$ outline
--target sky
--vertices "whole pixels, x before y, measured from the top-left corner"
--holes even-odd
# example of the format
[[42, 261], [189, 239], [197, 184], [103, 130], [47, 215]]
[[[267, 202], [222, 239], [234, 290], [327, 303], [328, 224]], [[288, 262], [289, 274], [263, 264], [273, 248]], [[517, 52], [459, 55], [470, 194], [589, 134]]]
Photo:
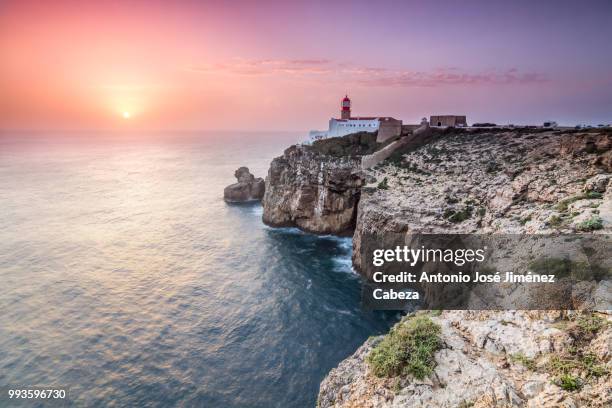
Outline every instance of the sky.
[[0, 129], [290, 130], [326, 129], [328, 118], [338, 116], [340, 100], [348, 93], [352, 100], [354, 115], [392, 116], [413, 124], [432, 114], [466, 114], [469, 122], [537, 124], [549, 119], [565, 124], [612, 123], [612, 1], [333, 1], [99, 1], [0, 1], [0, 6]]

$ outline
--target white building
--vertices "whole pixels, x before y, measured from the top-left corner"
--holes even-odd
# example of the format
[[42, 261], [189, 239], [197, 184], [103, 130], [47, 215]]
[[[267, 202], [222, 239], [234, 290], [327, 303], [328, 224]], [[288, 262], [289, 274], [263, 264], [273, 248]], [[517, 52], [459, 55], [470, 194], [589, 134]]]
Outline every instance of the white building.
[[344, 136], [352, 133], [363, 132], [375, 132], [380, 130], [381, 126], [385, 128], [385, 141], [391, 134], [398, 135], [401, 133], [401, 122], [391, 117], [351, 117], [351, 101], [346, 95], [341, 102], [341, 115], [339, 119], [331, 118], [329, 121], [328, 131], [324, 131], [314, 130], [309, 132], [309, 138], [310, 142], [326, 138]]

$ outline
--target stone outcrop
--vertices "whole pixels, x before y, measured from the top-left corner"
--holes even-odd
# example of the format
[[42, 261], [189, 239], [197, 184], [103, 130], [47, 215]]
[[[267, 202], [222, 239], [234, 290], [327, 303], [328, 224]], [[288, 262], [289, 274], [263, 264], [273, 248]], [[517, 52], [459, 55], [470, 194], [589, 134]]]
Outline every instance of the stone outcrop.
[[274, 159], [271, 164], [266, 182], [266, 191], [263, 201], [264, 210], [263, 221], [269, 225], [279, 227], [294, 226], [309, 232], [321, 234], [351, 234], [354, 228], [361, 188], [366, 182], [363, 170], [375, 165], [392, 155], [398, 150], [413, 149], [441, 136], [440, 132], [428, 132], [417, 134], [404, 134], [400, 139], [386, 143], [377, 143], [377, 133], [361, 132], [341, 137], [325, 139], [315, 142], [311, 145], [295, 145], [286, 150], [283, 155]]
[[[612, 191], [609, 166], [606, 158], [611, 154], [612, 133], [565, 134], [559, 131], [484, 131], [472, 132], [449, 129], [446, 134], [432, 140], [427, 144], [400, 155], [364, 172], [369, 183], [362, 188], [353, 243], [353, 265], [365, 275], [370, 274], [361, 266], [365, 256], [360, 240], [369, 232], [388, 233], [510, 233], [523, 234], [563, 232], [568, 233], [583, 232], [588, 220], [599, 220], [600, 226], [594, 233], [612, 233]], [[386, 189], [377, 186], [386, 178]], [[452, 217], [459, 213], [463, 217]]]
[[[464, 131], [450, 129], [419, 147], [409, 146], [373, 168], [363, 170], [363, 178], [368, 183], [361, 188], [353, 244], [353, 266], [366, 278], [373, 272], [366, 262], [370, 233], [385, 236], [413, 233], [510, 233], [521, 234], [584, 233], [607, 234], [612, 233], [612, 133], [605, 131], [576, 132], [559, 130], [545, 131], [529, 129]], [[576, 312], [476, 311], [445, 311], [430, 318], [441, 326], [444, 346], [435, 355], [437, 365], [433, 375], [423, 380], [402, 376], [394, 378], [378, 378], [371, 373], [365, 358], [381, 338], [370, 339], [328, 375], [320, 385], [319, 407], [606, 407], [612, 405], [612, 385], [610, 351], [612, 340], [612, 317], [609, 311], [599, 311], [598, 316], [606, 322], [598, 332], [585, 339], [575, 333]], [[576, 389], [564, 389], [559, 386], [559, 373], [551, 369], [551, 361], [558, 357], [573, 359], [577, 356], [589, 356], [601, 370], [600, 375], [590, 377]], [[588, 374], [573, 371], [575, 375], [586, 378]], [[609, 287], [600, 285], [602, 290], [609, 291]]]
[[320, 234], [333, 234], [344, 235], [352, 234], [355, 224], [356, 210], [361, 188], [365, 183], [361, 165], [362, 157], [376, 151], [381, 146], [376, 141], [377, 133], [361, 132], [341, 137], [319, 140], [310, 145], [294, 145], [287, 149], [282, 156], [276, 158], [272, 161], [266, 180], [266, 191], [263, 201], [263, 220], [266, 224], [277, 227], [297, 227], [305, 231]]
[[257, 178], [251, 173], [247, 167], [240, 167], [235, 172], [235, 176], [238, 182], [227, 186], [224, 190], [224, 199], [228, 202], [245, 202], [249, 201], [260, 200], [263, 198], [265, 189], [265, 181], [261, 178]]
[[311, 146], [292, 146], [280, 157], [275, 158], [272, 162], [268, 173], [263, 204], [263, 221], [269, 225], [279, 227], [294, 226], [306, 231], [321, 234], [351, 234], [355, 224], [356, 210], [360, 189], [364, 182], [363, 176], [360, 170], [360, 157], [342, 156], [337, 157], [333, 155], [321, 153]]
[[[320, 408], [337, 407], [437, 407], [441, 408], [472, 407], [480, 408], [499, 407], [608, 407], [612, 402], [610, 347], [612, 340], [612, 316], [604, 313], [595, 316], [604, 323], [591, 339], [576, 338], [573, 325], [579, 316], [570, 312], [514, 311], [447, 311], [429, 317], [441, 327], [442, 348], [434, 355], [437, 364], [432, 375], [422, 381], [409, 377], [379, 378], [373, 375], [365, 358], [383, 337], [371, 338], [351, 356], [340, 363], [321, 383], [318, 404]], [[577, 348], [595, 360], [599, 370], [608, 370], [608, 374], [594, 376], [577, 390], [564, 390], [557, 383], [559, 374], [551, 361], [562, 355], [572, 362], [571, 351]]]

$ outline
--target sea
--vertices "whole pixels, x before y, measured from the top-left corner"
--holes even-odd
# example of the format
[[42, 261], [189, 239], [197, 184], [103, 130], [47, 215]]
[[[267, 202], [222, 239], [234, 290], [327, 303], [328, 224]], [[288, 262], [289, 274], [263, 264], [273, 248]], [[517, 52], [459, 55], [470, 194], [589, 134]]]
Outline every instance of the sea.
[[[68, 392], [68, 406], [99, 407], [315, 407], [320, 381], [342, 360], [354, 352], [369, 336], [386, 332], [399, 316], [395, 314], [363, 310], [360, 303], [361, 280], [351, 267], [351, 238], [308, 234], [293, 228], [270, 228], [262, 223], [262, 206], [258, 203], [228, 205], [222, 200], [223, 187], [234, 182], [234, 170], [245, 165], [259, 178], [266, 175], [271, 159], [306, 136], [302, 132], [77, 132], [0, 132], [0, 389], [38, 387], [65, 388]], [[5, 398], [0, 405], [11, 406]]]

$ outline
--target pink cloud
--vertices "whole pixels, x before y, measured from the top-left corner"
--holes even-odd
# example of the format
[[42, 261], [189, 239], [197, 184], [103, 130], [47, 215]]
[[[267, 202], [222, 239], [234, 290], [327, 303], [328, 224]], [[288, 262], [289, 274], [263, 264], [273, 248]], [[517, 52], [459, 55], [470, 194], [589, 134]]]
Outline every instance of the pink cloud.
[[517, 68], [513, 68], [503, 71], [491, 71], [479, 73], [473, 73], [463, 72], [456, 68], [439, 69], [429, 72], [408, 71], [404, 70], [394, 71], [385, 71], [375, 75], [363, 76], [357, 78], [358, 82], [365, 85], [376, 86], [426, 87], [432, 87], [450, 85], [477, 85], [490, 84], [494, 85], [519, 84], [530, 84], [546, 82], [547, 80], [546, 76], [540, 73], [520, 72]]
[[192, 68], [192, 70], [213, 73], [222, 73], [240, 75], [266, 75], [283, 73], [286, 74], [327, 74], [332, 72], [332, 61], [325, 59], [270, 59], [254, 60], [236, 59], [226, 63], [222, 63], [206, 66], [200, 66]]
[[456, 67], [440, 68], [428, 71], [394, 70], [381, 67], [363, 66], [346, 63], [340, 63], [327, 59], [321, 59], [263, 59], [259, 60], [237, 59], [224, 63], [197, 67], [191, 69], [200, 72], [248, 76], [277, 75], [298, 76], [302, 77], [312, 75], [326, 81], [337, 81], [339, 76], [344, 81], [349, 80], [362, 85], [384, 87], [390, 86], [401, 87], [430, 87], [460, 85], [487, 85], [532, 84], [549, 81], [544, 74], [533, 72], [522, 72], [516, 67], [504, 70], [490, 70], [483, 72], [466, 72]]

